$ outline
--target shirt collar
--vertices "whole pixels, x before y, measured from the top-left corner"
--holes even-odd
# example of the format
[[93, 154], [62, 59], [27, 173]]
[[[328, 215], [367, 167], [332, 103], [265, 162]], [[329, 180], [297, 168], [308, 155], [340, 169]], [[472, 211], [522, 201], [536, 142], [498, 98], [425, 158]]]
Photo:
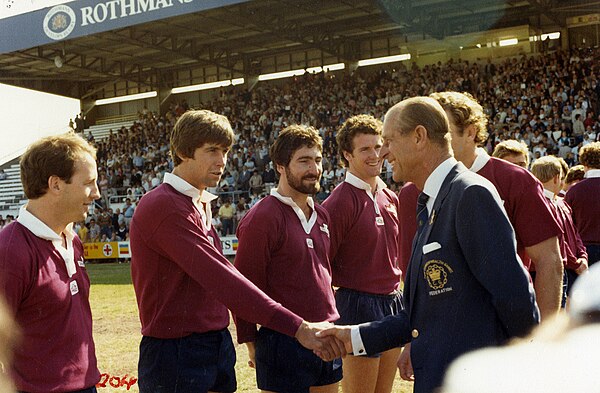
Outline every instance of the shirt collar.
[[368, 194], [373, 195], [377, 192], [387, 187], [386, 183], [379, 177], [376, 178], [376, 186], [375, 190], [372, 190], [370, 184], [369, 184], [350, 172], [351, 171], [347, 171], [345, 181], [351, 185], [357, 188], [367, 191]]
[[165, 173], [164, 176], [163, 183], [169, 184], [178, 192], [191, 198], [194, 205], [202, 216], [206, 228], [210, 230], [212, 226], [212, 211], [210, 206], [210, 202], [219, 197], [205, 190], [201, 191], [180, 177], [172, 173]]
[[300, 207], [296, 204], [292, 198], [283, 196], [278, 192], [277, 188], [272, 188], [270, 194], [276, 198], [281, 202], [291, 207], [298, 217], [304, 229], [306, 234], [310, 233], [317, 219], [317, 215], [313, 199], [309, 196], [307, 199], [307, 205], [311, 208], [312, 212], [310, 219], [307, 221], [306, 217], [304, 213]]
[[489, 161], [490, 157], [486, 150], [482, 148], [477, 148], [476, 151], [476, 156], [475, 160], [470, 168], [471, 171], [476, 173], [482, 169]]
[[439, 165], [430, 175], [427, 179], [424, 186], [423, 192], [428, 195], [430, 199], [435, 199], [437, 196], [446, 177], [452, 168], [457, 164], [457, 160], [453, 157], [450, 157]]
[[553, 202], [555, 199], [555, 194], [551, 191], [544, 188], [544, 190], [543, 191], [546, 198]]
[[55, 232], [42, 221], [27, 210], [27, 205], [23, 205], [20, 209], [17, 221], [37, 237], [46, 240], [51, 241], [56, 250], [59, 252], [65, 263], [69, 277], [72, 277], [76, 271], [73, 246], [74, 233], [72, 229], [72, 223], [68, 225], [62, 233], [65, 237], [65, 241], [67, 248], [63, 247], [63, 240], [61, 236]]
[[[23, 205], [20, 209], [17, 221], [24, 226], [37, 237], [54, 242], [60, 242], [62, 245], [62, 237], [55, 232], [42, 221], [31, 213], [26, 209], [27, 205]], [[72, 225], [68, 225], [63, 233], [66, 239], [73, 239]]]
[[172, 186], [175, 190], [187, 196], [191, 197], [195, 204], [198, 200], [199, 202], [208, 203], [219, 197], [205, 190], [201, 192], [201, 191], [192, 185], [182, 178], [172, 173], [165, 173], [163, 182], [168, 184]]
[[591, 169], [586, 172], [584, 177], [587, 178], [600, 178], [600, 169]]

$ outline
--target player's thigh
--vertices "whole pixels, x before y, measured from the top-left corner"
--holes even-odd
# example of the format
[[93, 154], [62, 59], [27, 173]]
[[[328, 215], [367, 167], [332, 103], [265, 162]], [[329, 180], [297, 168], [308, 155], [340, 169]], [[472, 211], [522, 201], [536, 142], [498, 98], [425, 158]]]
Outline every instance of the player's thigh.
[[339, 383], [337, 382], [332, 384], [321, 386], [316, 386], [310, 387], [310, 393], [338, 393], [339, 387]]
[[381, 354], [376, 388], [374, 389], [375, 393], [390, 393], [392, 389], [397, 369], [397, 362], [401, 352], [400, 348], [390, 350], [386, 351]]
[[370, 393], [374, 392], [377, 383], [379, 370], [380, 357], [346, 356], [343, 360], [343, 370], [342, 389], [343, 393]]

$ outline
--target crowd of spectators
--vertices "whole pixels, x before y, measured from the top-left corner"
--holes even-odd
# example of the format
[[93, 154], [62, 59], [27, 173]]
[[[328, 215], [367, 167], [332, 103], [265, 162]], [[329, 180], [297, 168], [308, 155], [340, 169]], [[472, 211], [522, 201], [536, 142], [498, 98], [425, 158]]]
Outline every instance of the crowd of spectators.
[[[363, 112], [382, 119], [389, 106], [407, 97], [447, 90], [467, 91], [479, 100], [489, 118], [489, 137], [484, 147], [491, 153], [498, 142], [510, 139], [522, 141], [529, 147], [531, 163], [541, 156], [553, 154], [560, 156], [571, 166], [578, 162], [578, 151], [581, 146], [600, 139], [600, 49], [572, 49], [539, 55], [512, 57], [493, 62], [489, 60], [476, 63], [452, 60], [422, 67], [400, 63], [374, 70], [359, 69], [352, 74], [322, 73], [297, 77], [284, 82], [260, 83], [250, 91], [235, 87], [221, 90], [217, 98], [200, 106], [228, 117], [235, 133], [235, 141], [229, 155], [224, 174], [217, 188], [210, 191], [221, 195], [213, 208], [214, 225], [225, 235], [234, 233], [238, 220], [276, 184], [276, 174], [269, 156], [269, 147], [282, 129], [288, 125], [298, 123], [312, 125], [318, 129], [323, 138], [323, 167], [322, 188], [315, 198], [321, 202], [345, 177], [345, 170], [340, 164], [335, 137], [337, 128], [349, 117]], [[102, 196], [96, 213], [89, 216], [87, 240], [125, 239], [129, 221], [139, 197], [162, 182], [163, 174], [174, 167], [169, 155], [169, 134], [178, 117], [190, 107], [184, 101], [172, 105], [166, 113], [159, 115], [144, 109], [131, 127], [115, 130], [104, 140], [94, 142], [92, 134], [86, 135], [98, 148], [99, 187]], [[399, 187], [391, 182], [391, 168], [385, 161], [382, 176], [393, 190]], [[126, 206], [112, 211], [112, 206], [121, 205], [126, 197]]]

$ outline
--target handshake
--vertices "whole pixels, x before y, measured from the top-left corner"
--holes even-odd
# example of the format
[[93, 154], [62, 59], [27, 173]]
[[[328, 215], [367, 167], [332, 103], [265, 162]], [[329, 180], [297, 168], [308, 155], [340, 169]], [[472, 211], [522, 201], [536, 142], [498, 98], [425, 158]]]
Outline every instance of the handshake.
[[296, 337], [300, 344], [309, 349], [313, 350], [314, 353], [325, 361], [330, 361], [336, 358], [343, 357], [352, 352], [351, 326], [337, 326], [327, 322], [312, 323], [308, 322], [303, 322], [296, 333]]
[[[352, 353], [351, 330], [351, 326], [336, 326], [328, 322], [324, 322], [312, 323], [303, 321], [296, 333], [295, 337], [302, 346], [313, 351], [314, 353], [325, 361], [331, 361], [337, 358], [346, 356], [347, 353]], [[251, 368], [255, 368], [255, 347], [254, 342], [246, 342], [248, 348], [249, 360], [248, 364]]]

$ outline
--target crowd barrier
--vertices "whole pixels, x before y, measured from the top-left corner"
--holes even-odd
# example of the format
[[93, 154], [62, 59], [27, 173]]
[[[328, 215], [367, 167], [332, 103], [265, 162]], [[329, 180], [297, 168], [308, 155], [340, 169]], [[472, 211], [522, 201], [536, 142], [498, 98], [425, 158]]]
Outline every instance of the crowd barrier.
[[[83, 244], [84, 250], [84, 256], [86, 260], [109, 259], [131, 258], [130, 245], [130, 241], [117, 241], [113, 242], [89, 242]], [[225, 236], [220, 239], [224, 255], [229, 256], [234, 256], [237, 250], [238, 244], [238, 239], [234, 236]]]

